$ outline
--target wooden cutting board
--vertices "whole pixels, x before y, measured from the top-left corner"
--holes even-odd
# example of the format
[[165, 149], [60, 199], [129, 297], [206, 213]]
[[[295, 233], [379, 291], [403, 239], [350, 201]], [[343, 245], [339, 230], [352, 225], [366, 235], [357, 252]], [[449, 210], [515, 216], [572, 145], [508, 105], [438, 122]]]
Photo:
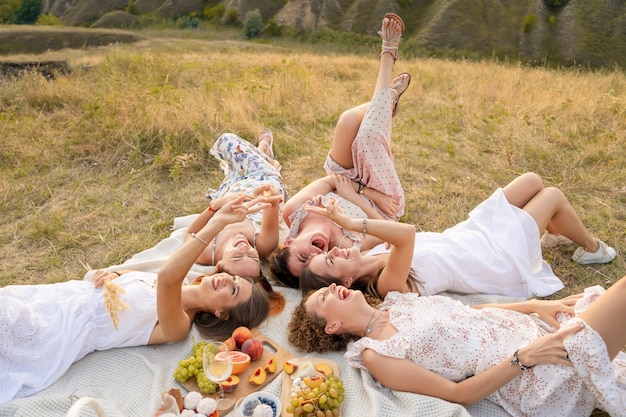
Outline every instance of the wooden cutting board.
[[[293, 354], [277, 343], [262, 333], [257, 329], [253, 329], [252, 332], [253, 337], [261, 341], [264, 347], [263, 355], [259, 359], [252, 361], [246, 370], [237, 376], [240, 378], [240, 383], [234, 392], [224, 394], [227, 398], [231, 398], [235, 401], [257, 391], [261, 390], [279, 374], [283, 371], [282, 362], [294, 358]], [[265, 383], [259, 386], [249, 383], [247, 378], [259, 367], [264, 367], [268, 363], [272, 356], [274, 356], [277, 364], [277, 370], [272, 374], [268, 373]], [[191, 378], [185, 383], [179, 383], [188, 391], [199, 391], [195, 378]], [[220, 411], [220, 415], [224, 415], [231, 411], [234, 407], [234, 405], [227, 410]], [[202, 396], [215, 398], [220, 394], [202, 395]]]
[[[293, 383], [291, 377], [285, 373], [283, 373], [281, 403], [281, 417], [293, 417], [292, 414], [287, 413], [286, 409], [290, 404], [291, 400]], [[311, 362], [314, 366], [321, 363], [328, 364], [332, 370], [334, 375], [339, 376], [339, 371], [337, 363], [331, 360], [320, 358], [295, 358], [290, 360], [291, 363], [299, 364], [306, 361]], [[320, 372], [316, 371], [316, 376], [323, 376]]]

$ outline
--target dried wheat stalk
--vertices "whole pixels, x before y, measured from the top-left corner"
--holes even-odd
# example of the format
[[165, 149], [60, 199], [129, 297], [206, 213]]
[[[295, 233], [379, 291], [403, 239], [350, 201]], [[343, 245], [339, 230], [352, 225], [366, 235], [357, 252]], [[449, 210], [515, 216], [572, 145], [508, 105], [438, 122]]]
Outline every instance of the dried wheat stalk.
[[127, 292], [121, 286], [110, 280], [107, 280], [103, 286], [104, 288], [104, 302], [106, 310], [110, 315], [116, 330], [118, 330], [120, 318], [119, 315], [119, 311], [123, 309], [131, 311], [131, 309], [125, 302], [121, 300], [120, 295]]

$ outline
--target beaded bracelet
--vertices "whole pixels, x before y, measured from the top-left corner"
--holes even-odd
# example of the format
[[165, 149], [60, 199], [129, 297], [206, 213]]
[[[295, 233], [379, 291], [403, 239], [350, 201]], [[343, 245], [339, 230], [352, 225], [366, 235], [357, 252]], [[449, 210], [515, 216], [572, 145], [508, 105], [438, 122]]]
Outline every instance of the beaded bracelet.
[[364, 240], [367, 235], [367, 219], [363, 219], [363, 226], [362, 230], [363, 238]]
[[366, 187], [364, 183], [359, 182], [358, 189], [358, 194], [363, 195], [364, 195], [365, 189]]
[[534, 367], [534, 365], [530, 366], [527, 366], [523, 364], [520, 360], [518, 356], [518, 353], [519, 349], [515, 351], [513, 355], [514, 358], [510, 361], [510, 365], [518, 365], [522, 371], [525, 371], [526, 370]]

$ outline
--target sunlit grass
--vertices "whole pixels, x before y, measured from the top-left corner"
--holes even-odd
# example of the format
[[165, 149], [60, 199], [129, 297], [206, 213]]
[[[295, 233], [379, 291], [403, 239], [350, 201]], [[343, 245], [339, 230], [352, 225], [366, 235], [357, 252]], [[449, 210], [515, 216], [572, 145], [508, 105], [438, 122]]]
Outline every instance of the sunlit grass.
[[[97, 268], [120, 263], [169, 235], [172, 218], [200, 211], [205, 206], [204, 190], [219, 183], [221, 173], [207, 150], [220, 133], [231, 130], [253, 141], [265, 125], [274, 130], [275, 146], [288, 187], [293, 193], [321, 174], [335, 123], [342, 111], [370, 99], [379, 61], [375, 52], [369, 57], [331, 53], [325, 55], [269, 44], [193, 39], [155, 38], [140, 43], [54, 54], [69, 60], [74, 73], [48, 81], [36, 74], [0, 81], [0, 211], [0, 285], [82, 279], [86, 265]], [[440, 231], [465, 218], [468, 211], [494, 191], [525, 171], [536, 171], [547, 183], [563, 189], [591, 231], [616, 248], [621, 255], [610, 265], [582, 267], [569, 260], [574, 248], [547, 249], [544, 256], [566, 283], [565, 295], [592, 284], [607, 285], [624, 275], [626, 200], [626, 76], [618, 71], [591, 72], [565, 71], [502, 64], [415, 59], [403, 60], [401, 55], [394, 72], [409, 71], [414, 78], [394, 123], [393, 154], [407, 195], [407, 211], [402, 221], [414, 223], [422, 230]]]

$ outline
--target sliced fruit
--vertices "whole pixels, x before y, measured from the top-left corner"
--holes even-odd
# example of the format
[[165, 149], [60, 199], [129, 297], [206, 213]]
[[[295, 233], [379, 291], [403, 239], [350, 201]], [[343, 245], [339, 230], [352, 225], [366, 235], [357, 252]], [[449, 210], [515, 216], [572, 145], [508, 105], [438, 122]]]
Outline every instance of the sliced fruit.
[[[251, 361], [251, 357], [247, 354], [242, 352], [236, 351], [232, 351], [228, 352], [231, 358], [232, 364], [232, 370], [231, 375], [237, 375], [241, 373], [247, 369]], [[216, 356], [219, 358], [221, 354], [222, 356], [226, 354], [226, 352], [219, 352]]]
[[252, 384], [257, 386], [262, 385], [265, 381], [267, 377], [267, 374], [264, 368], [260, 367], [258, 367], [249, 377], [248, 381]]
[[286, 374], [290, 375], [295, 371], [298, 369], [298, 365], [294, 363], [288, 361], [284, 361], [282, 362], [283, 370], [284, 370]]
[[320, 363], [314, 366], [315, 370], [323, 374], [324, 377], [327, 378], [333, 374], [332, 369], [328, 364], [324, 363]]
[[235, 375], [231, 375], [228, 379], [222, 382], [223, 391], [229, 393], [235, 391], [235, 390], [238, 386], [240, 382], [240, 378], [239, 377]]
[[307, 377], [303, 378], [303, 381], [308, 387], [313, 389], [318, 387], [324, 382], [325, 378], [321, 377], [317, 377], [313, 376], [314, 377]]
[[276, 361], [275, 356], [272, 356], [267, 363], [264, 369], [267, 373], [272, 374], [277, 371], [277, 365]]

